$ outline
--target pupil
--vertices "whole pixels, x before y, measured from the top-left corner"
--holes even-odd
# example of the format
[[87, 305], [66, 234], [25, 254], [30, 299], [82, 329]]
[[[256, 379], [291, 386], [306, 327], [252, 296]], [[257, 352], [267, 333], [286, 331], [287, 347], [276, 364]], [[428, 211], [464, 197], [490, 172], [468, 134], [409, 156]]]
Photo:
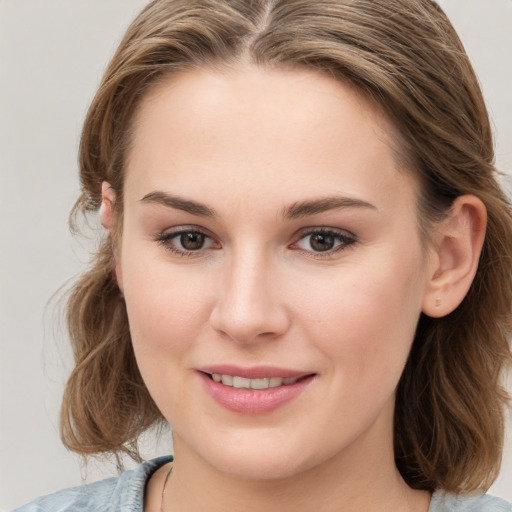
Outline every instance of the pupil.
[[204, 244], [204, 235], [200, 233], [192, 232], [187, 233], [180, 234], [180, 242], [183, 248], [187, 250], [192, 250], [190, 251], [201, 249]]
[[310, 242], [312, 248], [317, 251], [326, 251], [332, 249], [334, 245], [335, 240], [333, 235], [319, 233], [312, 236]]

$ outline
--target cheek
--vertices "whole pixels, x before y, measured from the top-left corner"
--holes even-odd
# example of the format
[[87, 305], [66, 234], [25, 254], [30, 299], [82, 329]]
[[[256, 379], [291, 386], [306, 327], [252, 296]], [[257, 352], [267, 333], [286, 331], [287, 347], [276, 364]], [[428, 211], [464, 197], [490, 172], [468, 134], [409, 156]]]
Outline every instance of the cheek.
[[201, 284], [198, 280], [187, 278], [180, 272], [172, 272], [168, 265], [156, 262], [151, 265], [142, 265], [137, 262], [127, 262], [124, 268], [125, 298], [130, 326], [131, 338], [137, 364], [148, 390], [166, 418], [176, 418], [176, 411], [189, 411], [186, 393], [172, 391], [186, 389], [191, 360], [199, 341], [208, 317], [208, 308], [206, 300], [199, 300]]
[[392, 258], [390, 254], [388, 258], [383, 258], [384, 264], [375, 261], [341, 273], [329, 280], [319, 293], [308, 300], [311, 330], [309, 335], [315, 337], [319, 349], [327, 356], [333, 366], [342, 366], [344, 370], [333, 372], [340, 378], [355, 378], [361, 385], [360, 389], [364, 390], [364, 382], [385, 384], [394, 387], [403, 369], [412, 343], [421, 310], [422, 280], [417, 258], [411, 257]]
[[[123, 262], [124, 291], [133, 345], [141, 371], [147, 374], [146, 367], [151, 366], [165, 368], [181, 364], [186, 352], [196, 344], [209, 315], [210, 301], [206, 292], [204, 276], [201, 278], [193, 273], [173, 268], [166, 261], [149, 260], [136, 250], [126, 254], [137, 254], [137, 258], [127, 257]], [[166, 355], [170, 360], [164, 365], [160, 364]]]

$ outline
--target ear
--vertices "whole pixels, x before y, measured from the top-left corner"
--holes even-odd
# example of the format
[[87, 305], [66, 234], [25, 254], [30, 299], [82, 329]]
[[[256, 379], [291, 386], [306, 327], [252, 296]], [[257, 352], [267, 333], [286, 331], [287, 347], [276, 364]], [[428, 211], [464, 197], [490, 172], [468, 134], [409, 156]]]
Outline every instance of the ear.
[[123, 291], [122, 278], [122, 274], [119, 253], [118, 240], [114, 233], [115, 227], [115, 209], [116, 195], [114, 190], [108, 182], [102, 182], [102, 200], [100, 208], [100, 220], [102, 225], [108, 233], [111, 240], [115, 263], [115, 269], [118, 285], [121, 291]]
[[449, 216], [438, 224], [434, 230], [433, 238], [429, 252], [430, 260], [422, 306], [422, 312], [431, 317], [441, 317], [447, 315], [457, 308], [466, 295], [476, 274], [484, 240], [487, 220], [487, 214], [485, 206], [480, 199], [472, 195], [465, 195], [459, 197], [454, 201]]

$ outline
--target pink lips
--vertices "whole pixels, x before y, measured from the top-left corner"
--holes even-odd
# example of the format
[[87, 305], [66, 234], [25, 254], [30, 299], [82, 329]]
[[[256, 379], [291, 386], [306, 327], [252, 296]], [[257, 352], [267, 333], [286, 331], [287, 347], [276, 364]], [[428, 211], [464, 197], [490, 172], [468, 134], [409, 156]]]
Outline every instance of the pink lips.
[[[316, 374], [304, 372], [281, 368], [262, 366], [247, 368], [242, 368], [229, 365], [216, 365], [197, 369], [200, 377], [207, 392], [218, 404], [231, 411], [244, 414], [261, 414], [271, 412], [284, 405], [300, 395], [313, 380]], [[266, 389], [248, 389], [231, 387], [215, 381], [209, 376], [214, 373], [241, 377], [248, 379], [256, 379], [276, 377], [291, 377], [301, 379], [294, 383]]]

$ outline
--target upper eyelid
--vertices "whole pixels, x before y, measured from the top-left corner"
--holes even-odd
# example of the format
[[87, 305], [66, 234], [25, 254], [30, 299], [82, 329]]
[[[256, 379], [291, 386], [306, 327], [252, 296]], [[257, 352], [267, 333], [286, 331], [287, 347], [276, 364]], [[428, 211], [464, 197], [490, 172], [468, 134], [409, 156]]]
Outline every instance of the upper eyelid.
[[204, 256], [204, 250], [211, 247], [204, 248], [202, 247], [196, 250], [191, 250], [189, 249], [176, 247], [174, 240], [184, 233], [199, 233], [205, 236], [205, 238], [210, 240], [213, 245], [218, 244], [217, 240], [206, 233], [202, 229], [186, 227], [182, 227], [169, 231], [164, 230], [155, 236], [154, 239], [158, 244], [162, 246], [167, 250], [178, 255], [189, 257], [197, 257]]
[[[323, 226], [310, 226], [301, 228], [292, 235], [292, 238], [299, 236], [306, 236], [311, 233], [320, 232], [337, 234], [346, 236], [356, 238], [356, 235], [350, 231], [345, 229]], [[165, 229], [157, 232], [154, 236], [175, 235], [185, 232], [199, 232], [211, 238], [217, 238], [207, 228], [194, 225], [181, 225], [174, 227]]]
[[292, 242], [292, 246], [307, 237], [313, 235], [317, 233], [332, 235], [341, 239], [345, 239], [351, 242], [344, 245], [351, 245], [358, 241], [358, 237], [353, 233], [345, 229], [338, 228], [324, 227], [309, 227], [299, 231], [299, 232], [294, 235], [294, 242]]
[[181, 225], [176, 227], [168, 228], [159, 231], [155, 234], [155, 238], [161, 238], [166, 237], [170, 238], [177, 235], [188, 232], [195, 232], [203, 234], [210, 238], [215, 239], [215, 236], [208, 230], [202, 227], [197, 226], [193, 225]]
[[[289, 245], [293, 245], [303, 238], [316, 233], [324, 233], [331, 234], [350, 239], [355, 242], [358, 237], [353, 233], [345, 229], [323, 226], [309, 226], [297, 230], [291, 237], [293, 241]], [[182, 225], [163, 230], [155, 234], [154, 239], [160, 241], [173, 238], [183, 233], [192, 232], [200, 233], [211, 239], [213, 241], [219, 243], [218, 237], [212, 234], [208, 229], [194, 225]]]
[[332, 234], [342, 236], [353, 239], [355, 239], [358, 237], [353, 233], [345, 229], [322, 226], [315, 227], [309, 227], [298, 230], [294, 236], [301, 238], [318, 232]]
[[[334, 259], [338, 256], [355, 247], [358, 242], [358, 238], [353, 234], [345, 230], [330, 228], [314, 228], [299, 235], [289, 247], [296, 251], [301, 252], [308, 257], [317, 260], [324, 260], [326, 261]], [[298, 247], [293, 248], [294, 245], [298, 245], [303, 239], [316, 233], [331, 234], [346, 240], [342, 241], [337, 247], [324, 251], [317, 251], [305, 249]]]

